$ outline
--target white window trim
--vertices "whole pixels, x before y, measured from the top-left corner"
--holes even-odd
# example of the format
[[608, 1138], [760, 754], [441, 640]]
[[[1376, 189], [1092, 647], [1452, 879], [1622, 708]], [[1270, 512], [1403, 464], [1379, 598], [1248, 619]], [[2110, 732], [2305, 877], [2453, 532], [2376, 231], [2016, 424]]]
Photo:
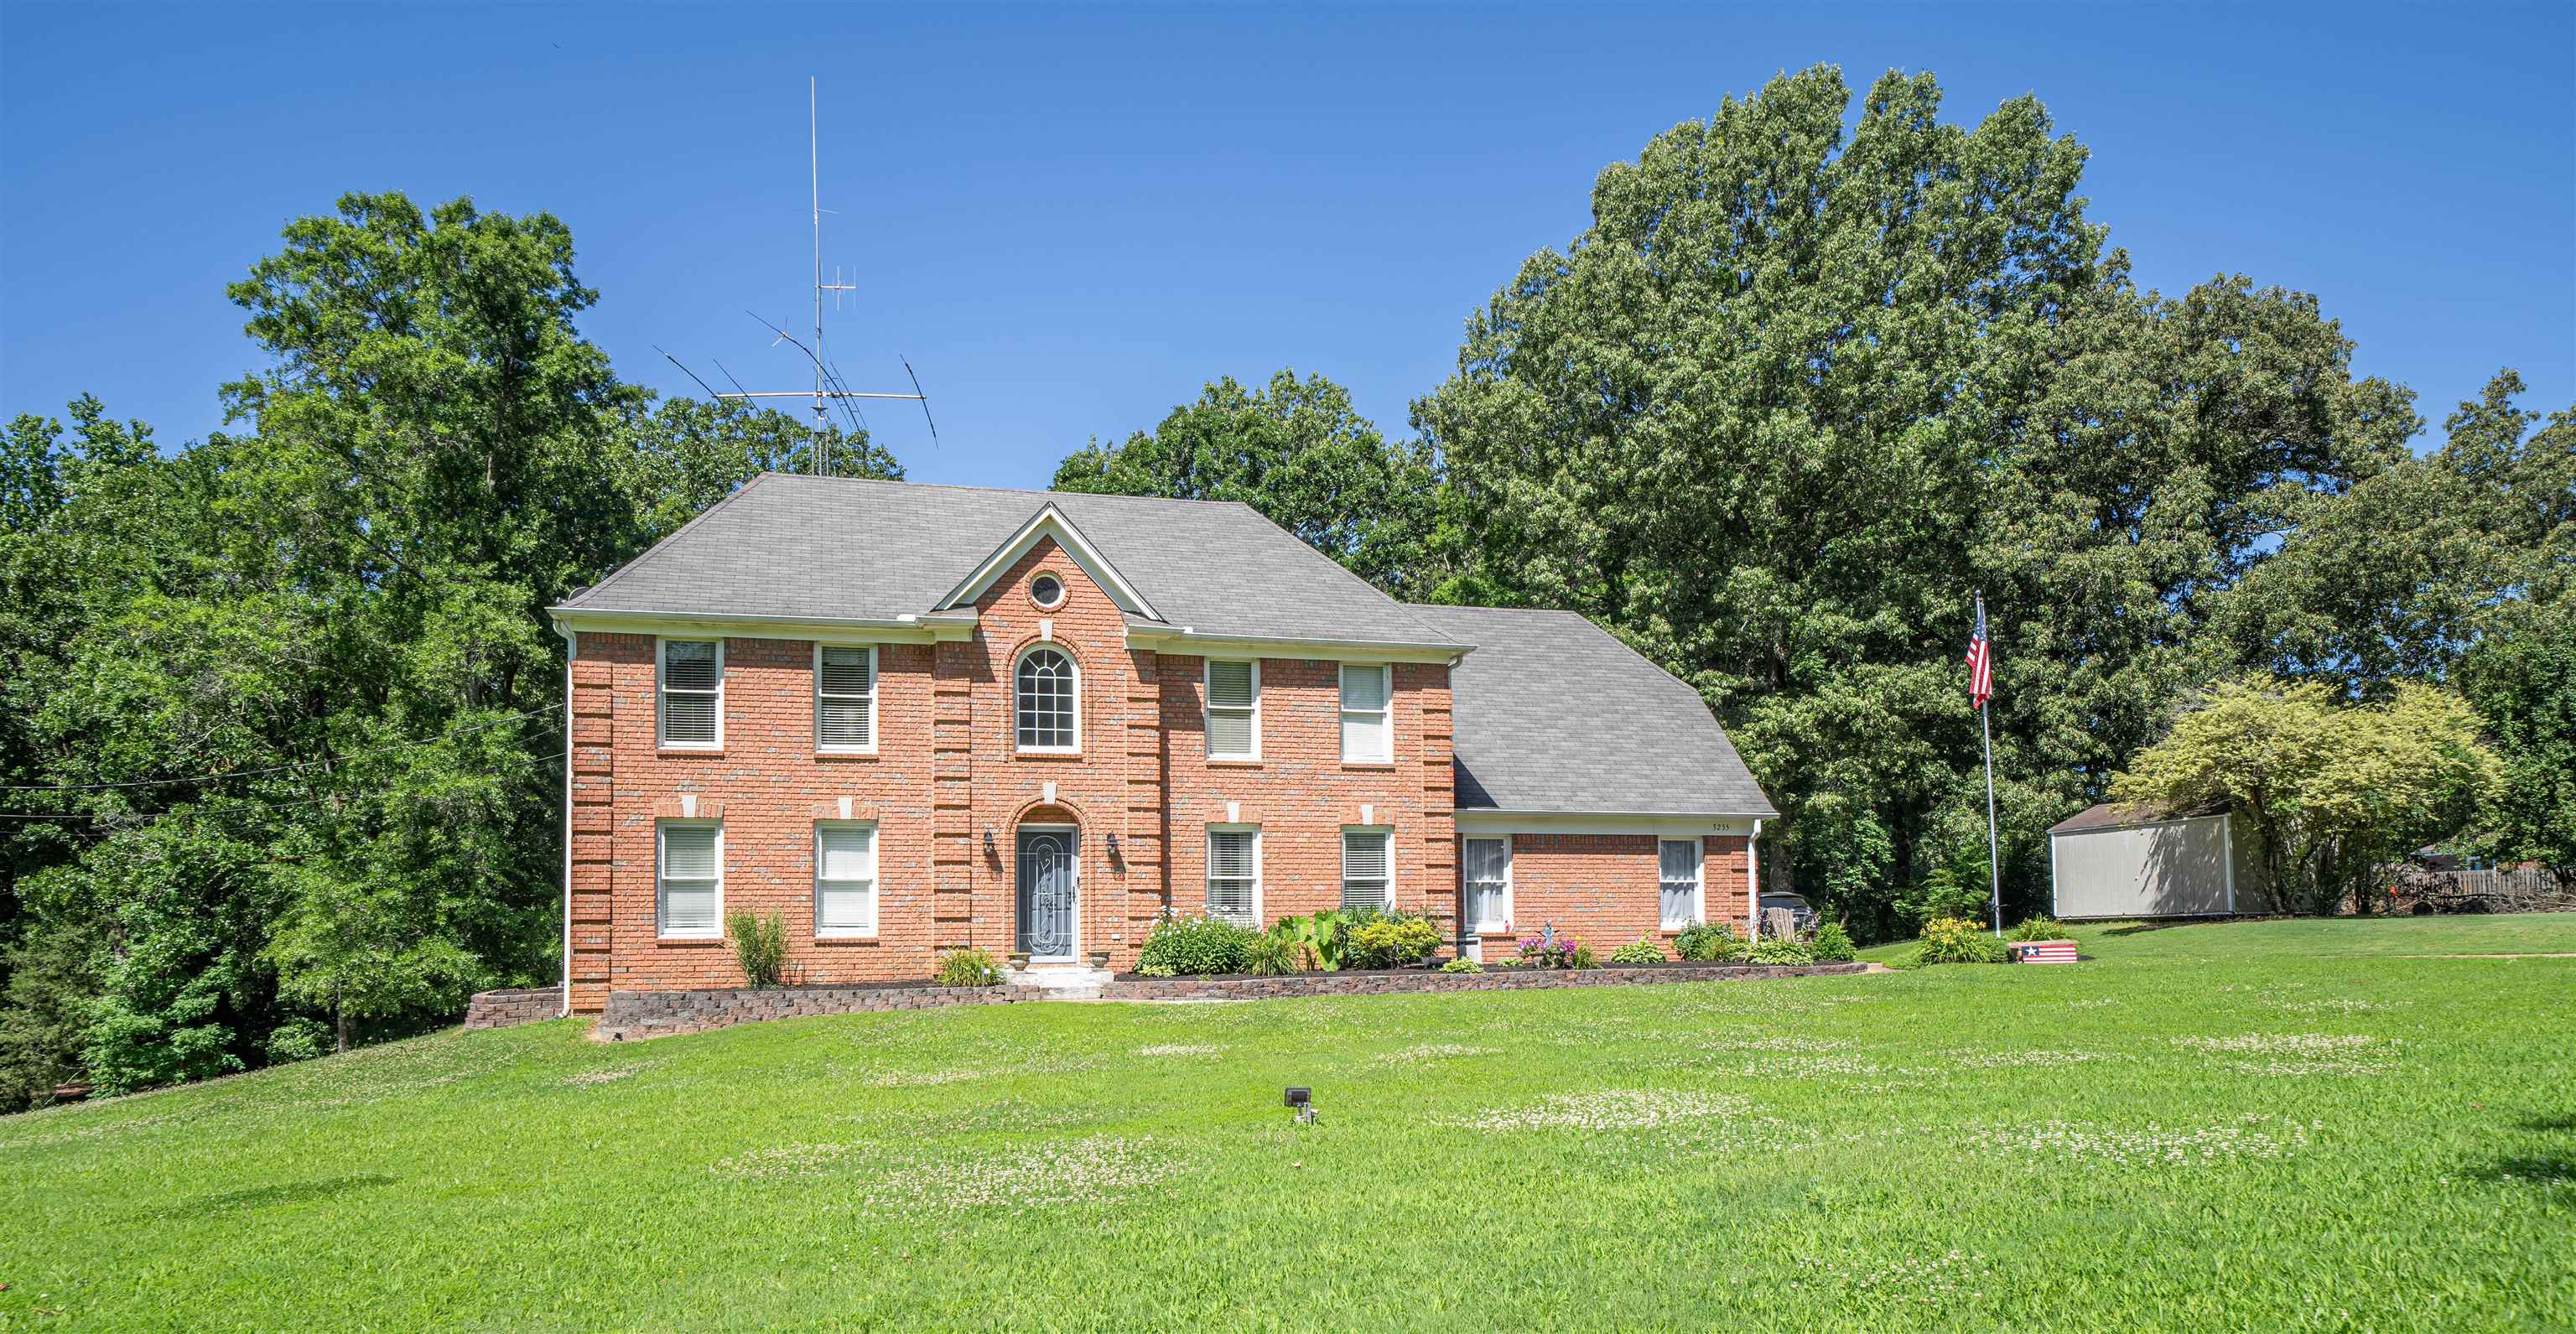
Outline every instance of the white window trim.
[[[1266, 922], [1263, 908], [1264, 886], [1264, 843], [1261, 826], [1256, 823], [1219, 823], [1207, 824], [1205, 833], [1210, 836], [1222, 832], [1249, 832], [1252, 837], [1251, 914], [1256, 930], [1263, 929]], [[1213, 837], [1203, 838], [1202, 852], [1203, 856], [1200, 908], [1205, 915], [1209, 906], [1207, 893], [1209, 882], [1213, 880]]]
[[[1395, 698], [1392, 664], [1342, 662], [1337, 675], [1337, 730], [1342, 762], [1349, 764], [1390, 764], [1394, 763], [1395, 743], [1392, 713]], [[1382, 673], [1386, 685], [1383, 707], [1377, 710], [1353, 709], [1348, 706], [1347, 677], [1354, 668]], [[1384, 751], [1377, 755], [1352, 755], [1347, 744], [1345, 723], [1353, 717], [1365, 717], [1373, 714], [1380, 719]]]
[[[720, 940], [724, 938], [725, 835], [722, 821], [713, 819], [669, 819], [657, 821], [655, 827], [655, 905], [657, 938], [664, 940]], [[704, 932], [675, 932], [666, 928], [666, 853], [663, 832], [673, 827], [710, 828], [714, 830], [713, 853], [715, 866], [713, 928]]]
[[[813, 843], [814, 866], [812, 911], [815, 937], [819, 939], [872, 939], [878, 935], [882, 916], [881, 848], [877, 824], [871, 820], [820, 820], [815, 823]], [[822, 836], [826, 830], [865, 830], [869, 834], [867, 876], [869, 903], [868, 923], [865, 928], [826, 928], [822, 921], [822, 892], [825, 884], [849, 884], [848, 880], [826, 881], [822, 873]]]
[[1396, 901], [1397, 864], [1394, 827], [1390, 825], [1345, 825], [1341, 830], [1342, 876], [1338, 886], [1346, 899], [1349, 880], [1348, 869], [1348, 837], [1354, 833], [1383, 835], [1386, 839], [1386, 862], [1381, 911], [1393, 911]]
[[[1707, 849], [1703, 838], [1666, 838], [1657, 840], [1659, 925], [1663, 930], [1677, 930], [1705, 922]], [[1677, 925], [1669, 920], [1662, 920], [1661, 906], [1663, 881], [1662, 870], [1662, 847], [1669, 843], [1681, 843], [1694, 847], [1694, 880], [1689, 921]]]
[[[1052, 570], [1040, 570], [1031, 576], [1028, 586], [1028, 596], [1031, 603], [1042, 610], [1053, 611], [1062, 608], [1070, 594], [1070, 587], [1064, 576]], [[1040, 581], [1051, 581], [1057, 586], [1057, 596], [1052, 602], [1039, 597], [1037, 591]]]
[[[1051, 640], [1042, 640], [1022, 648], [1012, 659], [1009, 679], [1011, 707], [1009, 721], [1014, 754], [1077, 755], [1082, 753], [1083, 731], [1083, 670], [1079, 660], [1059, 643]], [[1071, 668], [1072, 730], [1073, 744], [1069, 746], [1033, 746], [1020, 744], [1018, 671], [1025, 660], [1042, 650], [1059, 653]]]
[[[722, 750], [724, 742], [725, 720], [726, 640], [723, 636], [662, 636], [655, 639], [656, 685], [655, 700], [657, 748], [671, 750]], [[715, 646], [714, 740], [706, 742], [672, 741], [667, 734], [666, 646], [673, 642], [712, 642]]]
[[[818, 753], [839, 754], [873, 754], [877, 752], [883, 717], [878, 706], [880, 656], [876, 644], [817, 641], [813, 647], [812, 666], [815, 747]], [[869, 688], [864, 697], [868, 704], [869, 726], [869, 742], [862, 746], [836, 745], [826, 744], [823, 739], [822, 714], [825, 697], [823, 693], [823, 653], [827, 649], [863, 649], [867, 652]], [[831, 697], [837, 700], [849, 700], [863, 697], [842, 695]]]
[[1467, 930], [1471, 934], [1507, 933], [1511, 930], [1516, 908], [1514, 897], [1516, 866], [1512, 834], [1490, 834], [1461, 835], [1460, 868], [1462, 896], [1468, 901], [1461, 905], [1462, 911], [1473, 902], [1472, 896], [1464, 893], [1469, 883], [1466, 878], [1466, 861], [1463, 850], [1464, 843], [1471, 840], [1490, 840], [1502, 842], [1504, 858], [1502, 903], [1504, 915], [1500, 922], [1468, 921]]
[[[1223, 661], [1244, 661], [1249, 663], [1251, 696], [1250, 723], [1251, 750], [1241, 753], [1218, 753], [1210, 745], [1205, 757], [1213, 761], [1236, 762], [1259, 761], [1262, 754], [1262, 698], [1261, 661], [1257, 659], [1229, 659]], [[1214, 707], [1212, 689], [1212, 667], [1218, 658], [1202, 658], [1202, 738], [1213, 736], [1209, 723]]]

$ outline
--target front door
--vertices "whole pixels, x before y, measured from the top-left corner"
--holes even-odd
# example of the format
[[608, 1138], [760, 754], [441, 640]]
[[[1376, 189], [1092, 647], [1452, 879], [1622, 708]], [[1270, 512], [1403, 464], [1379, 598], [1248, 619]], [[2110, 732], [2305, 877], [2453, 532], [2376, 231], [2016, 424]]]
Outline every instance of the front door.
[[1017, 836], [1017, 947], [1033, 960], [1069, 960], [1075, 956], [1076, 884], [1073, 830], [1051, 828], [1023, 828]]

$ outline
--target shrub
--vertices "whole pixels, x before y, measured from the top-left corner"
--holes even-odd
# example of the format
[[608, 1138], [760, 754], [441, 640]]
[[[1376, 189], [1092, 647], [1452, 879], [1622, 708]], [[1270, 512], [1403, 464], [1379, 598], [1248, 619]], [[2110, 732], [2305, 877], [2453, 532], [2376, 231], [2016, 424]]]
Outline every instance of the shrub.
[[1248, 932], [1245, 944], [1242, 971], [1258, 976], [1278, 976], [1298, 971], [1297, 953], [1289, 942], [1275, 935]]
[[1175, 970], [1167, 964], [1157, 963], [1140, 963], [1136, 971], [1138, 976], [1146, 978], [1159, 979], [1169, 978], [1177, 976]]
[[1654, 964], [1664, 962], [1667, 958], [1660, 947], [1643, 938], [1614, 950], [1609, 957], [1609, 962], [1614, 965]]
[[2007, 935], [2007, 941], [2021, 942], [2066, 939], [2066, 927], [2061, 923], [2045, 916], [2028, 918], [2016, 925]]
[[935, 976], [936, 984], [946, 987], [987, 987], [999, 985], [1003, 980], [1002, 970], [990, 954], [980, 949], [967, 948], [951, 951], [941, 956]]
[[1815, 962], [1815, 953], [1808, 943], [1794, 940], [1764, 939], [1753, 944], [1750, 951], [1750, 961], [1756, 964], [1773, 965], [1797, 965]]
[[1740, 961], [1746, 957], [1747, 946], [1744, 938], [1730, 926], [1722, 923], [1698, 923], [1687, 928], [1678, 935], [1674, 943], [1676, 953], [1685, 960], [1728, 962]]
[[1979, 924], [1956, 918], [1939, 918], [1926, 923], [1922, 933], [1922, 947], [1917, 958], [1918, 964], [1975, 963], [1999, 963], [2005, 961], [2006, 953], [2002, 942], [1993, 940]]
[[1441, 933], [1428, 919], [1416, 915], [1371, 913], [1347, 934], [1343, 953], [1346, 966], [1362, 968], [1383, 968], [1415, 965], [1428, 958], [1441, 944]]
[[1814, 957], [1818, 961], [1843, 962], [1855, 960], [1856, 956], [1854, 944], [1845, 928], [1839, 922], [1829, 922], [1820, 926], [1810, 944]]
[[727, 926], [737, 960], [751, 987], [763, 989], [779, 985], [784, 966], [786, 946], [783, 918], [774, 912], [764, 919], [747, 910], [738, 910], [728, 916]]
[[1551, 939], [1546, 937], [1532, 937], [1521, 940], [1517, 948], [1520, 963], [1540, 968], [1569, 969], [1591, 965], [1578, 960], [1588, 959], [1590, 952], [1571, 937], [1557, 936]]
[[1139, 954], [1139, 973], [1156, 966], [1170, 968], [1170, 975], [1207, 975], [1243, 972], [1249, 938], [1255, 933], [1217, 918], [1171, 916], [1160, 920]]
[[1475, 961], [1464, 958], [1453, 958], [1444, 963], [1438, 971], [1445, 974], [1481, 974], [1485, 969]]

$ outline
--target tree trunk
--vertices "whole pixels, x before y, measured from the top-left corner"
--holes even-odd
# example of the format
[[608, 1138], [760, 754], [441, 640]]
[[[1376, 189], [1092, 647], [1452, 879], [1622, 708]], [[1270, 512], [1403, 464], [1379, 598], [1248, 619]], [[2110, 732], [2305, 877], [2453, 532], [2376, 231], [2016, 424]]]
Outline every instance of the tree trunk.
[[335, 1054], [344, 1054], [350, 1049], [350, 1030], [349, 1017], [339, 995], [335, 987], [333, 1006], [335, 1031]]

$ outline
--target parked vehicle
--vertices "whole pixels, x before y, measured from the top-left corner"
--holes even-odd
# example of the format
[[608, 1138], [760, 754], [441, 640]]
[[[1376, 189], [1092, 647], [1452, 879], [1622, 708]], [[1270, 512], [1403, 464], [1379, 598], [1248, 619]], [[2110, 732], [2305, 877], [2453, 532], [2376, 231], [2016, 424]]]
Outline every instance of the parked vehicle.
[[1775, 908], [1789, 910], [1792, 915], [1794, 929], [1802, 936], [1812, 933], [1821, 925], [1820, 914], [1800, 895], [1792, 893], [1763, 894], [1759, 900], [1760, 908], [1767, 911]]

